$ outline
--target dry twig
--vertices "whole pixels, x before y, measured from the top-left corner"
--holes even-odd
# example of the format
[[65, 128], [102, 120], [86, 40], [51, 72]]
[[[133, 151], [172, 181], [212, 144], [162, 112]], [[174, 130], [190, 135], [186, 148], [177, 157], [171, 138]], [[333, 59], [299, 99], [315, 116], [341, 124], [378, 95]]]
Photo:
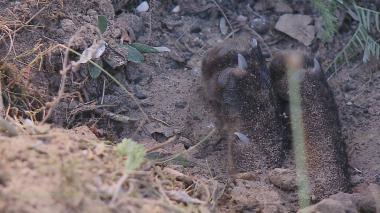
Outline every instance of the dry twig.
[[174, 136], [170, 138], [163, 143], [161, 143], [151, 148], [146, 150], [147, 153], [149, 153], [161, 148], [173, 142], [174, 140], [175, 142], [176, 136]]
[[[70, 48], [66, 48], [65, 51], [63, 62], [63, 67], [61, 73], [61, 78], [60, 85], [57, 97], [54, 98], [53, 102], [50, 103], [50, 107], [47, 113], [43, 119], [41, 123], [42, 124], [44, 124], [50, 117], [52, 113], [56, 107], [63, 96], [64, 94], [65, 84], [67, 76], [68, 71], [71, 69], [71, 65], [68, 64], [69, 60], [69, 58]], [[76, 34], [72, 37], [71, 37], [68, 43], [68, 47], [70, 47], [72, 44], [74, 40], [75, 37], [76, 39]]]
[[215, 128], [211, 130], [203, 139], [193, 146], [188, 149], [183, 151], [176, 154], [175, 154], [169, 158], [162, 161], [155, 162], [158, 164], [162, 164], [170, 161], [173, 160], [178, 157], [186, 153], [186, 152], [190, 152], [191, 151], [202, 144], [206, 141], [215, 133], [216, 129]]

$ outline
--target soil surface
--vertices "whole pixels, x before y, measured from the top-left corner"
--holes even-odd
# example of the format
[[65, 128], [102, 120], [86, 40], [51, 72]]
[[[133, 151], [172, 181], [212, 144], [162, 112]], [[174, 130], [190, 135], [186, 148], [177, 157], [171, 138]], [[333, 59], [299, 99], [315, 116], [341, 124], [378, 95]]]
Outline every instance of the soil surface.
[[[149, 9], [146, 13], [136, 11], [139, 1], [130, 0], [40, 1], [0, 1], [0, 68], [4, 108], [10, 123], [15, 126], [18, 132], [17, 136], [10, 137], [0, 131], [0, 212], [295, 212], [299, 209], [295, 179], [295, 167], [290, 149], [281, 170], [262, 170], [241, 174], [231, 179], [226, 172], [226, 152], [223, 144], [219, 143], [220, 134], [214, 130], [216, 119], [205, 99], [201, 84], [201, 61], [207, 50], [229, 37], [251, 36], [257, 39], [269, 61], [275, 52], [282, 50], [299, 49], [317, 56], [323, 68], [327, 67], [337, 53], [350, 38], [357, 25], [353, 22], [348, 28], [343, 25], [331, 42], [325, 43], [317, 38], [308, 46], [276, 30], [275, 25], [280, 16], [286, 13], [298, 13], [310, 16], [315, 23], [319, 16], [306, 1], [221, 1], [165, 1], [149, 1]], [[367, 64], [355, 62], [332, 75], [328, 82], [334, 93], [338, 106], [349, 162], [352, 192], [364, 192], [370, 184], [380, 184], [380, 64], [374, 61]], [[89, 74], [91, 67], [85, 64], [69, 71], [64, 86], [64, 93], [58, 104], [54, 105], [61, 83], [61, 70], [65, 58], [76, 62], [80, 57], [72, 53], [66, 54], [61, 45], [68, 45], [77, 52], [82, 52], [98, 38], [97, 21], [99, 14], [108, 18], [108, 28], [101, 36], [108, 44], [104, 58], [125, 61], [113, 44], [138, 42], [156, 47], [168, 47], [170, 52], [144, 54], [144, 62], [138, 63], [128, 62], [114, 67], [109, 63], [103, 63], [103, 67], [131, 93], [127, 92], [104, 74], [93, 80]], [[164, 163], [154, 164], [150, 161], [118, 186], [118, 182], [123, 176], [125, 158], [118, 155], [114, 145], [124, 138], [131, 138], [149, 149], [161, 145], [148, 153], [149, 160], [156, 160], [184, 152], [181, 156]], [[227, 33], [223, 33], [221, 17], [227, 17]], [[117, 202], [113, 202], [116, 187], [120, 189]], [[45, 125], [41, 123], [49, 113], [50, 108], [52, 112]]]

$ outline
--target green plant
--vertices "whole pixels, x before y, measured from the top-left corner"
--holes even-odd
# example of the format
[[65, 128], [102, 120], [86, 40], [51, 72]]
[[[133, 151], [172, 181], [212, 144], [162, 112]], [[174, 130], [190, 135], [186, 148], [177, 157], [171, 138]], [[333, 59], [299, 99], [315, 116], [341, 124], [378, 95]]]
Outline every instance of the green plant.
[[146, 151], [143, 145], [139, 144], [134, 141], [130, 139], [123, 139], [121, 143], [119, 143], [116, 147], [117, 153], [122, 156], [127, 156], [127, 160], [125, 162], [125, 169], [127, 173], [136, 169], [140, 167], [144, 160], [146, 153]]
[[332, 1], [326, 0], [314, 0], [314, 5], [320, 12], [323, 20], [325, 32], [327, 37], [332, 36], [336, 31], [336, 18], [333, 14], [335, 6], [339, 6], [339, 8], [345, 10], [352, 18], [358, 22], [358, 26], [355, 32], [351, 38], [343, 48], [336, 56], [326, 70], [326, 76], [330, 77], [339, 70], [342, 66], [350, 64], [350, 60], [359, 55], [362, 54], [362, 59], [365, 64], [372, 56], [379, 60], [380, 54], [380, 45], [372, 35], [372, 33], [380, 33], [380, 12], [363, 7], [357, 5], [355, 1], [333, 0]]
[[322, 40], [327, 41], [331, 39], [333, 37], [337, 30], [337, 17], [334, 16], [334, 12], [336, 11], [337, 7], [337, 6], [336, 2], [332, 1], [320, 0], [314, 0], [313, 3], [314, 7], [318, 10], [322, 18], [323, 30]]
[[[103, 61], [100, 57], [102, 56], [106, 49], [106, 44], [105, 40], [102, 35], [107, 30], [108, 24], [108, 19], [104, 16], [98, 16], [98, 29], [100, 33], [99, 38], [92, 46], [84, 50], [81, 56], [79, 63], [86, 63], [91, 60], [92, 60], [101, 67], [103, 67]], [[143, 63], [144, 59], [143, 53], [156, 53], [170, 51], [168, 48], [162, 47], [153, 47], [145, 44], [137, 43], [130, 44], [116, 44], [118, 49], [119, 48], [127, 50], [118, 52], [119, 55], [124, 53], [123, 57], [128, 61], [136, 63]], [[95, 79], [101, 74], [102, 70], [97, 66], [95, 66], [89, 62], [88, 67], [90, 76]]]

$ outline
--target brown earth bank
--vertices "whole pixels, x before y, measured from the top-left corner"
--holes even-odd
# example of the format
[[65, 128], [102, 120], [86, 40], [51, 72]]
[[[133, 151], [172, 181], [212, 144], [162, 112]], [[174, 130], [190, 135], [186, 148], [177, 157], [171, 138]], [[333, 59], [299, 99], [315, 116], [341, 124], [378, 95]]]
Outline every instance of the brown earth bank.
[[[278, 50], [301, 50], [317, 57], [325, 69], [351, 37], [357, 25], [355, 21], [347, 20], [347, 14], [338, 14], [343, 23], [331, 41], [326, 43], [306, 30], [298, 34], [283, 34], [276, 25], [283, 14], [303, 14], [309, 20], [305, 29], [321, 30], [317, 23], [320, 17], [308, 1], [199, 1], [148, 1], [149, 9], [142, 13], [136, 9], [143, 1], [73, 0], [19, 1], [0, 1], [0, 89], [2, 96], [0, 105], [0, 134], [0, 212], [297, 212], [299, 208], [296, 179], [296, 169], [291, 146], [286, 149], [281, 168], [265, 168], [230, 176], [226, 170], [227, 160], [225, 144], [219, 142], [223, 133], [213, 130], [219, 121], [204, 96], [201, 79], [201, 63], [207, 51], [231, 37], [247, 36], [258, 41], [269, 63]], [[328, 81], [337, 103], [347, 155], [350, 190], [333, 195], [307, 208], [305, 212], [380, 212], [380, 79], [379, 64], [375, 59], [364, 65], [359, 59], [335, 72]], [[73, 52], [66, 52], [66, 47], [81, 53], [101, 37], [107, 44], [101, 63], [114, 79], [103, 73], [95, 79], [91, 77], [94, 67], [87, 64], [76, 66], [70, 61], [77, 61], [81, 58]], [[147, 153], [144, 161], [137, 171], [126, 172], [126, 162], [134, 157], [121, 155], [117, 145], [124, 138], [130, 138], [144, 146]], [[137, 63], [118, 44], [138, 43], [169, 48], [170, 52], [151, 53], [143, 54], [145, 60]], [[108, 22], [107, 30], [99, 37], [98, 16], [105, 16]], [[376, 9], [375, 1], [360, 1], [366, 7]]]

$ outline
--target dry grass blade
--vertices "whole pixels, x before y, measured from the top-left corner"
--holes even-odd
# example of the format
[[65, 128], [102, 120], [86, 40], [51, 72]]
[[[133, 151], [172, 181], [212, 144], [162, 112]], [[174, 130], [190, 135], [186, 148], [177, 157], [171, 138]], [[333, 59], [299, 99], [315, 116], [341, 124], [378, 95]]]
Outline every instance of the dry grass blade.
[[[55, 108], [58, 104], [60, 100], [63, 96], [64, 94], [65, 84], [67, 76], [69, 69], [71, 69], [71, 65], [67, 64], [69, 63], [69, 48], [66, 48], [65, 51], [63, 62], [63, 67], [61, 73], [61, 78], [60, 85], [57, 97], [56, 97], [50, 105], [50, 107], [47, 113], [43, 119], [41, 123], [42, 124], [44, 124], [50, 117]], [[70, 47], [76, 36], [75, 34], [73, 37], [71, 37], [68, 43], [68, 47]]]
[[168, 140], [163, 143], [158, 144], [158, 145], [146, 150], [147, 153], [149, 153], [161, 148], [175, 141], [177, 137], [175, 136], [172, 137], [168, 139]]
[[204, 143], [205, 142], [215, 133], [216, 129], [212, 129], [203, 139], [193, 146], [188, 149], [173, 155], [174, 156], [172, 156], [165, 160], [156, 162], [158, 164], [162, 164], [170, 161], [173, 160], [178, 157], [184, 154], [193, 150], [197, 147]]

